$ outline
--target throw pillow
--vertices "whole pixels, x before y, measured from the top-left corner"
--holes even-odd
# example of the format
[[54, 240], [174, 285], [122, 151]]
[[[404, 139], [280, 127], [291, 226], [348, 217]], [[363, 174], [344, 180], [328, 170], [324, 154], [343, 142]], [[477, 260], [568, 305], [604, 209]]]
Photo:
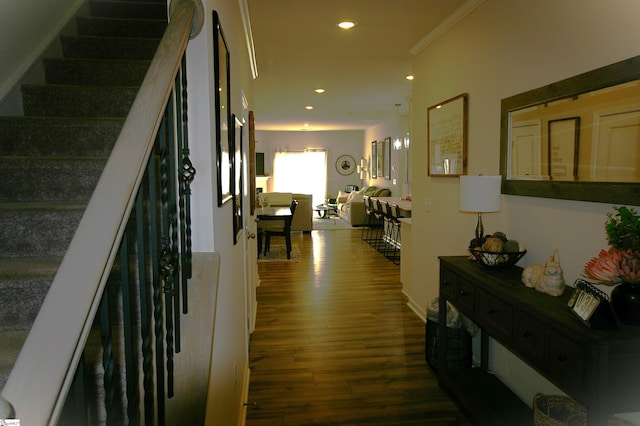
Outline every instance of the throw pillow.
[[374, 197], [388, 197], [391, 195], [391, 191], [387, 188], [381, 188], [375, 191]]
[[346, 202], [349, 195], [348, 193], [341, 191], [339, 191], [338, 194], [337, 199], [337, 203], [344, 203]]

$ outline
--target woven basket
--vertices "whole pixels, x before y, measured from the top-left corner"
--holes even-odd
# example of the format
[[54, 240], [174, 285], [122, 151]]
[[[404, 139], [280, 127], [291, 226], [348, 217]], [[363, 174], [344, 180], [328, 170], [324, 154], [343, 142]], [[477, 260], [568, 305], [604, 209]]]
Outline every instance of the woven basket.
[[[541, 393], [537, 393], [534, 397], [533, 405], [534, 417], [534, 426], [588, 426], [588, 416], [585, 408], [569, 397], [557, 395], [545, 395]], [[607, 426], [633, 426], [631, 423], [613, 416], [609, 416], [607, 422]]]
[[545, 395], [541, 393], [537, 393], [534, 397], [533, 406], [534, 422], [534, 426], [587, 426], [587, 414], [585, 409], [579, 404], [569, 397], [557, 395]]

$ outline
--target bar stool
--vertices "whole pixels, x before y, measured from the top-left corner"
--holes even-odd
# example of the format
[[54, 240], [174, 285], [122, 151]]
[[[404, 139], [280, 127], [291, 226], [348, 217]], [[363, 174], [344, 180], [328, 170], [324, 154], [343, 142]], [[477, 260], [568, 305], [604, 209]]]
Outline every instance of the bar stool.
[[394, 234], [393, 236], [394, 227], [393, 222], [393, 218], [391, 212], [391, 207], [389, 203], [385, 201], [381, 203], [382, 213], [383, 211], [384, 229], [384, 253], [385, 257], [389, 257], [394, 245], [393, 240]]
[[394, 250], [392, 260], [394, 264], [400, 264], [401, 248], [401, 225], [400, 216], [397, 205], [391, 203], [390, 207], [392, 232], [392, 238]]
[[365, 225], [362, 230], [362, 239], [366, 242], [370, 242], [373, 237], [374, 228], [376, 225], [376, 220], [374, 214], [374, 210], [371, 199], [367, 195], [363, 199], [366, 217]]
[[374, 232], [370, 241], [370, 244], [379, 251], [384, 248], [384, 214], [382, 209], [381, 202], [377, 199], [373, 199], [372, 201], [374, 222], [373, 229]]

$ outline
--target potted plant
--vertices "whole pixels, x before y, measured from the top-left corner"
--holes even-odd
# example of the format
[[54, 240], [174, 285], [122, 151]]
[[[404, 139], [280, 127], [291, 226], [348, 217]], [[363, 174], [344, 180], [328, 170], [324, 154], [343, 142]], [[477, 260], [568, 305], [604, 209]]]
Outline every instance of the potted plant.
[[590, 260], [585, 267], [585, 276], [597, 283], [611, 285], [616, 285], [611, 294], [611, 303], [620, 321], [627, 324], [640, 325], [640, 217], [635, 209], [622, 206], [614, 208], [617, 213], [607, 213], [608, 219], [605, 223], [605, 229], [610, 247], [607, 251], [601, 250], [599, 256]]

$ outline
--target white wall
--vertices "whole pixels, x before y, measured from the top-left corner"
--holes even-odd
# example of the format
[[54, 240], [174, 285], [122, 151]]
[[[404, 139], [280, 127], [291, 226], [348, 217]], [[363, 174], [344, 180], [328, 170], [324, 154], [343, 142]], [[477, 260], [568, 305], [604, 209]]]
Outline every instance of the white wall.
[[[500, 106], [501, 99], [640, 54], [640, 8], [636, 0], [540, 0], [533, 2], [506, 0], [488, 0], [455, 26], [416, 55], [413, 66], [414, 76], [412, 126], [413, 131], [412, 150], [413, 241], [424, 241], [422, 245], [414, 244], [411, 297], [423, 307], [438, 293], [438, 255], [462, 255], [473, 234], [476, 217], [458, 210], [459, 178], [427, 177], [426, 112], [428, 107], [462, 93], [469, 93], [468, 174], [499, 174]], [[607, 212], [612, 211], [612, 206], [606, 204], [510, 196], [502, 196], [502, 212], [483, 215], [486, 232], [500, 230], [525, 244], [528, 252], [521, 264], [541, 264], [555, 248], [559, 249], [565, 280], [571, 284], [580, 276], [585, 263], [607, 245], [603, 227]], [[506, 382], [530, 404], [539, 382], [537, 375], [506, 352], [495, 349], [495, 367]]]
[[[0, 14], [0, 76], [0, 104], [6, 103], [1, 110], [3, 114], [19, 115], [21, 111], [21, 102], [18, 97], [10, 96], [13, 89], [18, 86], [20, 80], [34, 65], [46, 49], [56, 40], [58, 34], [81, 5], [84, 0], [48, 0], [44, 2], [40, 0], [23, 0], [18, 2], [3, 2], [0, 6], [3, 10]], [[34, 74], [33, 78], [39, 78], [40, 74]]]
[[231, 111], [239, 116], [243, 114], [241, 92], [245, 93], [251, 110], [253, 82], [251, 76], [238, 0], [203, 0], [205, 12], [205, 26], [197, 38], [191, 41], [187, 53], [188, 73], [189, 131], [191, 158], [197, 171], [192, 190], [193, 248], [195, 252], [209, 253], [214, 251], [220, 254], [221, 260], [217, 301], [212, 300], [211, 309], [215, 311], [215, 327], [213, 341], [206, 424], [225, 425], [236, 425], [242, 416], [243, 388], [248, 376], [248, 344], [245, 302], [244, 267], [244, 242], [246, 237], [243, 233], [237, 246], [233, 244], [232, 218], [232, 202], [217, 207], [217, 178], [215, 168], [215, 142], [213, 48], [212, 9], [218, 12], [230, 54], [231, 86]]
[[[297, 131], [256, 131], [256, 152], [265, 152], [265, 173], [273, 174], [273, 160], [276, 151], [299, 151], [314, 148], [327, 150], [327, 196], [336, 196], [339, 190], [350, 184], [362, 186], [361, 180], [356, 172], [347, 176], [342, 175], [337, 172], [335, 165], [337, 158], [342, 155], [351, 155], [358, 164], [363, 155], [362, 148], [362, 142], [365, 132], [358, 130], [348, 131], [317, 131], [313, 132]], [[268, 191], [272, 191], [272, 180], [269, 180]], [[256, 123], [259, 123], [259, 116], [256, 116]]]
[[400, 116], [383, 122], [377, 125], [371, 127], [365, 131], [364, 152], [364, 156], [368, 161], [368, 168], [369, 172], [367, 176], [366, 186], [375, 186], [381, 188], [389, 188], [392, 192], [392, 196], [397, 197], [405, 197], [409, 194], [403, 193], [403, 184], [407, 181], [406, 166], [407, 152], [403, 149], [398, 151], [391, 149], [391, 171], [388, 180], [383, 176], [379, 176], [375, 179], [371, 179], [372, 142], [384, 140], [388, 137], [392, 139], [396, 136], [403, 138], [406, 133], [409, 132], [408, 121], [408, 117], [404, 116]]

